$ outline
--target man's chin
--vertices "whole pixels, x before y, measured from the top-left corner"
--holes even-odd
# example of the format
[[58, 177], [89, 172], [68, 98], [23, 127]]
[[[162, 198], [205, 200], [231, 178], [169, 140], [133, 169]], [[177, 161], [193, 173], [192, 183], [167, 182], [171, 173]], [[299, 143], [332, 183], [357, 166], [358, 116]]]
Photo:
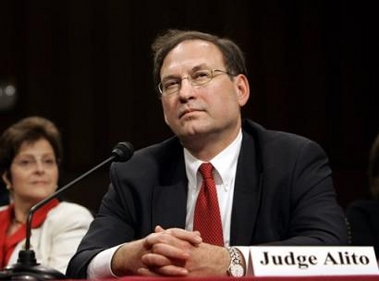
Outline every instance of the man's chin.
[[180, 134], [177, 134], [179, 138], [183, 141], [193, 141], [206, 135], [210, 132], [209, 131], [201, 128], [192, 128], [189, 130], [182, 131]]

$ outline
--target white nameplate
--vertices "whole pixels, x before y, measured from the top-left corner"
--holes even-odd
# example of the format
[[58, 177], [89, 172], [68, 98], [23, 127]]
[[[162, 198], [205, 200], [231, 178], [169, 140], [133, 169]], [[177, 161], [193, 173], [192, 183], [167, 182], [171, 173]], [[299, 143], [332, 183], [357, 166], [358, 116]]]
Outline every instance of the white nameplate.
[[253, 274], [256, 276], [308, 276], [331, 275], [379, 275], [378, 266], [373, 247], [337, 246], [252, 246], [250, 250], [253, 268]]

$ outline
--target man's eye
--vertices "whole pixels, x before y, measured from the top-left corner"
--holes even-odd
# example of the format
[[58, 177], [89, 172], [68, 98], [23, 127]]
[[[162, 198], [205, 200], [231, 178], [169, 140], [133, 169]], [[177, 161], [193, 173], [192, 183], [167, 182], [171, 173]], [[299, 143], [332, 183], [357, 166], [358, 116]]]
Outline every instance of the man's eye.
[[163, 84], [164, 88], [165, 89], [169, 89], [177, 87], [179, 85], [179, 81], [177, 80], [171, 80], [167, 81]]
[[206, 80], [210, 78], [211, 75], [210, 72], [206, 71], [198, 71], [193, 74], [192, 79], [198, 81], [202, 80]]

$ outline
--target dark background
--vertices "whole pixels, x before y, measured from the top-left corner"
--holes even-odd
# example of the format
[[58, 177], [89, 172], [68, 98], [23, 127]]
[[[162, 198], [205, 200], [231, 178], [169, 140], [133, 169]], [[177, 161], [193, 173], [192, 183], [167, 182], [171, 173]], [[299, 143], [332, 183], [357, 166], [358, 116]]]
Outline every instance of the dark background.
[[[108, 157], [113, 146], [120, 141], [130, 141], [137, 149], [161, 140], [172, 134], [163, 121], [161, 106], [152, 83], [150, 45], [157, 33], [169, 28], [196, 29], [229, 37], [235, 40], [246, 53], [251, 89], [251, 99], [243, 110], [243, 114], [270, 129], [287, 131], [308, 137], [320, 143], [330, 158], [339, 202], [344, 207], [353, 200], [368, 196], [366, 172], [369, 149], [379, 129], [378, 106], [379, 43], [377, 14], [371, 1], [279, 1], [229, 0], [200, 1], [142, 0], [137, 1], [115, 0], [36, 0], [30, 1], [0, 0], [0, 84], [12, 83], [17, 87], [18, 101], [11, 109], [0, 111], [0, 132], [24, 116], [41, 115], [49, 118], [56, 123], [63, 133], [65, 156], [62, 169], [61, 186]], [[108, 166], [83, 181], [66, 194], [67, 198], [96, 210], [108, 185]]]

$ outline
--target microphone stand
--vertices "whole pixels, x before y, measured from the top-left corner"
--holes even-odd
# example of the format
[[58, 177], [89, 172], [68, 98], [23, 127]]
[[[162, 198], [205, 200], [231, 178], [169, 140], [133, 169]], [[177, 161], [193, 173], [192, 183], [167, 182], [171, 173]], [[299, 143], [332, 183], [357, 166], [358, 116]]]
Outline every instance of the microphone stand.
[[58, 190], [52, 194], [31, 207], [28, 213], [26, 224], [26, 235], [25, 246], [23, 250], [20, 250], [17, 263], [10, 266], [5, 267], [1, 273], [0, 271], [0, 280], [35, 280], [66, 279], [66, 275], [55, 269], [46, 267], [38, 263], [35, 257], [35, 252], [30, 249], [30, 243], [32, 223], [33, 214], [39, 209], [53, 199], [56, 198], [72, 186], [79, 182], [98, 169], [112, 161], [124, 162], [130, 159], [134, 152], [133, 146], [127, 142], [119, 142], [114, 148], [110, 157]]

